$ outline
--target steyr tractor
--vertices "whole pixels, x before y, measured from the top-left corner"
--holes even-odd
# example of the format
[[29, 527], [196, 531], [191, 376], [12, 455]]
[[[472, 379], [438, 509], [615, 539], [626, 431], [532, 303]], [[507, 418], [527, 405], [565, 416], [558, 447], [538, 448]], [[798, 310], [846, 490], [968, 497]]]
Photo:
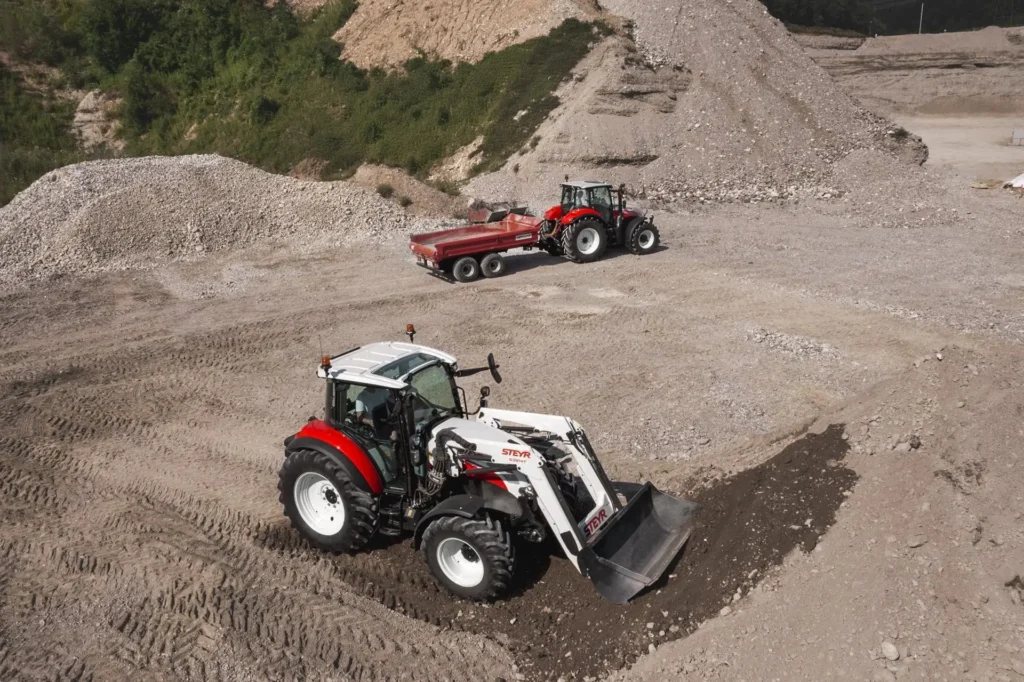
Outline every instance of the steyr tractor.
[[592, 262], [601, 258], [608, 247], [624, 247], [634, 254], [645, 255], [656, 250], [660, 240], [660, 235], [652, 220], [637, 211], [626, 208], [625, 188], [622, 184], [613, 192], [611, 184], [592, 182], [569, 182], [567, 177], [562, 189], [561, 202], [544, 213], [538, 245], [553, 255], [561, 256], [578, 263]]
[[660, 578], [688, 540], [697, 505], [657, 490], [652, 484], [611, 483], [581, 426], [569, 417], [494, 409], [488, 406], [489, 387], [482, 387], [478, 409], [472, 412], [456, 379], [487, 371], [500, 384], [499, 367], [491, 354], [485, 367], [460, 369], [454, 356], [413, 343], [415, 328], [408, 326], [409, 342], [378, 342], [321, 360], [317, 375], [326, 382], [326, 394], [323, 419], [312, 417], [299, 432], [285, 440], [285, 460], [279, 475], [280, 500], [291, 523], [313, 545], [326, 551], [351, 553], [365, 548], [375, 535], [410, 536], [438, 583], [459, 598], [487, 601], [507, 596], [513, 584], [517, 551], [541, 551], [538, 546], [551, 537], [567, 558], [607, 599], [622, 605]]

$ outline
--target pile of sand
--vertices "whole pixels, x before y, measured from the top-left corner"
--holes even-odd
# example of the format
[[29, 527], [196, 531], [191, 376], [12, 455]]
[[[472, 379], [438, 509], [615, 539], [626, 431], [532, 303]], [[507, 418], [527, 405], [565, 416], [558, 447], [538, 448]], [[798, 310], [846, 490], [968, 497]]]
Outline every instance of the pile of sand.
[[930, 54], [960, 52], [994, 52], [1024, 50], [1024, 41], [1019, 40], [1020, 29], [1007, 29], [993, 26], [976, 31], [934, 34], [887, 36], [869, 39], [856, 51], [858, 55]]
[[27, 278], [143, 266], [274, 240], [287, 240], [296, 246], [364, 241], [381, 241], [410, 232], [414, 223], [400, 207], [365, 189], [345, 182], [318, 183], [302, 181], [270, 174], [243, 163], [215, 155], [172, 157], [154, 157], [90, 162], [62, 168], [48, 173], [0, 210], [0, 283], [13, 283]]
[[391, 202], [400, 205], [404, 197], [412, 202], [405, 207], [409, 214], [436, 217], [449, 217], [466, 208], [466, 202], [460, 197], [453, 197], [411, 176], [399, 169], [373, 164], [363, 164], [348, 181], [373, 192], [384, 189], [382, 185], [389, 186], [392, 191], [389, 198]]
[[[890, 123], [864, 110], [796, 44], [783, 25], [769, 15], [757, 0], [669, 0], [655, 4], [624, 0], [607, 0], [601, 6], [624, 17], [636, 43], [621, 37], [608, 38], [579, 64], [575, 78], [558, 91], [563, 103], [539, 130], [539, 144], [512, 158], [501, 172], [475, 180], [469, 190], [472, 195], [527, 199], [551, 195], [553, 186], [566, 174], [627, 183], [641, 196], [665, 200], [741, 201], [778, 199], [828, 185], [831, 165], [855, 149], [894, 148]], [[897, 145], [919, 146], [921, 141], [906, 136]]]
[[598, 14], [594, 0], [434, 0], [430, 2], [415, 0], [361, 0], [354, 14], [334, 37], [344, 45], [343, 57], [363, 68], [396, 68], [422, 50], [430, 56], [460, 62], [475, 62], [488, 53], [547, 34], [567, 18], [589, 19]]

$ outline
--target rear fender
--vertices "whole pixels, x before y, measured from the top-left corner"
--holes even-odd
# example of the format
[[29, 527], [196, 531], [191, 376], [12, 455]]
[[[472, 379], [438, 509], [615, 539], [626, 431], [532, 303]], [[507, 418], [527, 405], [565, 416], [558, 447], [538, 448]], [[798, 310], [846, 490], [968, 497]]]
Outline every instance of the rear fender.
[[603, 224], [604, 222], [599, 212], [592, 208], [577, 208], [562, 216], [559, 223], [563, 227], [583, 218], [593, 218], [599, 221]]
[[448, 516], [456, 516], [464, 518], [475, 518], [483, 509], [501, 513], [515, 519], [525, 515], [524, 508], [518, 498], [507, 492], [493, 486], [480, 486], [480, 494], [466, 494], [449, 497], [430, 510], [418, 523], [414, 532], [413, 545], [414, 549], [419, 550], [423, 534], [430, 523], [438, 518]]
[[308, 449], [322, 453], [343, 468], [356, 485], [377, 496], [383, 492], [383, 478], [372, 458], [353, 440], [319, 420], [315, 420], [306, 425], [299, 433], [286, 441], [285, 452], [286, 456], [297, 450]]

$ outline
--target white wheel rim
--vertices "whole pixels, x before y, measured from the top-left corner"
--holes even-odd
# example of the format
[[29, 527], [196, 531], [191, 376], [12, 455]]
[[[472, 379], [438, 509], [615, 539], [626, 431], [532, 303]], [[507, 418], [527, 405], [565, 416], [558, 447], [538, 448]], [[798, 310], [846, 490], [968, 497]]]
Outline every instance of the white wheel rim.
[[502, 265], [502, 261], [495, 259], [488, 262], [488, 272], [493, 274], [501, 271]]
[[460, 267], [459, 271], [463, 277], [470, 277], [474, 274], [475, 270], [475, 266], [470, 263], [465, 263]]
[[294, 485], [294, 495], [298, 512], [305, 523], [316, 533], [326, 536], [333, 536], [340, 532], [345, 522], [345, 510], [338, 490], [325, 476], [314, 472], [308, 472], [299, 476]]
[[600, 243], [600, 237], [596, 229], [591, 227], [587, 227], [580, 232], [577, 238], [577, 247], [580, 253], [584, 255], [590, 255], [596, 252]]
[[457, 538], [447, 538], [438, 545], [436, 552], [438, 564], [445, 576], [454, 583], [462, 587], [475, 587], [483, 580], [484, 572], [484, 565], [479, 555], [471, 545]]
[[648, 229], [641, 232], [638, 239], [638, 244], [641, 249], [647, 249], [652, 247], [654, 243], [654, 232]]

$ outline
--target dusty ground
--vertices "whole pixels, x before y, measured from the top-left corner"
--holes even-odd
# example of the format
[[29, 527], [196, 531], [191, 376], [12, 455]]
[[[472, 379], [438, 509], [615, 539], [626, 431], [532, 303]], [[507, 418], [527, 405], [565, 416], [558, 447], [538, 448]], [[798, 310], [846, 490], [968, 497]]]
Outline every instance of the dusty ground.
[[[0, 671], [5, 679], [397, 679], [584, 678], [637, 662], [633, 675], [779, 679], [865, 678], [884, 672], [881, 640], [909, 649], [889, 665], [902, 674], [1013, 669], [1023, 620], [1009, 583], [1020, 560], [1015, 464], [1020, 440], [1019, 347], [1024, 337], [1019, 202], [1008, 196], [977, 208], [985, 220], [965, 226], [901, 230], [854, 226], [823, 205], [788, 209], [741, 207], [662, 215], [666, 249], [645, 259], [622, 255], [590, 266], [575, 266], [538, 253], [516, 257], [507, 278], [458, 287], [434, 279], [408, 262], [400, 242], [307, 256], [255, 249], [145, 272], [60, 280], [6, 293], [0, 310], [2, 501], [0, 535]], [[309, 550], [288, 527], [274, 495], [283, 438], [320, 407], [320, 386], [312, 373], [322, 347], [337, 349], [380, 338], [395, 338], [410, 320], [422, 330], [419, 340], [470, 360], [496, 350], [507, 374], [494, 404], [571, 414], [588, 427], [614, 476], [650, 480], [705, 503], [701, 529], [666, 583], [626, 609], [603, 604], [562, 558], [541, 556], [524, 570], [521, 595], [487, 608], [454, 602], [434, 587], [422, 563], [403, 542], [354, 557], [332, 557]], [[907, 539], [920, 534], [928, 543], [910, 549]], [[729, 602], [733, 616], [713, 618]], [[799, 436], [811, 423], [821, 436]]]
[[[657, 211], [665, 248], [645, 259], [622, 255], [580, 267], [538, 253], [514, 257], [505, 279], [450, 286], [415, 268], [392, 228], [379, 231], [380, 245], [326, 243], [313, 253], [276, 241], [204, 253], [196, 261], [85, 277], [72, 275], [0, 289], [0, 680], [586, 679], [1017, 680], [1024, 678], [1024, 536], [1021, 532], [1024, 344], [1024, 203], [1010, 193], [969, 191], [950, 149], [939, 144], [923, 172], [864, 176], [885, 164], [865, 151], [836, 163], [852, 190], [838, 197], [783, 205], [677, 206]], [[493, 405], [569, 414], [585, 424], [613, 477], [653, 482], [704, 504], [697, 532], [666, 580], [625, 608], [603, 603], [562, 557], [542, 553], [524, 564], [516, 596], [488, 607], [457, 602], [438, 590], [406, 542], [383, 544], [352, 558], [311, 551], [288, 526], [275, 496], [282, 439], [323, 405], [314, 365], [324, 351], [400, 336], [406, 322], [416, 322], [420, 340], [471, 362], [495, 351], [507, 380], [493, 393]]]

